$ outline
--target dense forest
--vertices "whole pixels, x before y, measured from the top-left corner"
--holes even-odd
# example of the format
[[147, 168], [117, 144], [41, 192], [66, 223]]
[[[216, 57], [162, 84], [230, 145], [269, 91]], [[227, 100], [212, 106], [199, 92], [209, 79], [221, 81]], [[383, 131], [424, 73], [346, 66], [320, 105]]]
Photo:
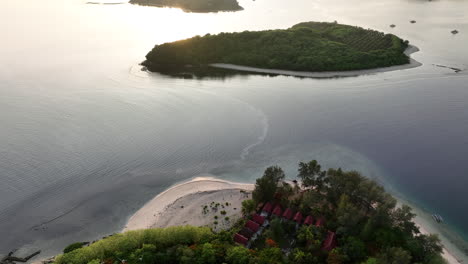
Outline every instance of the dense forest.
[[130, 0], [130, 3], [135, 4], [148, 6], [165, 7], [171, 7], [180, 8], [186, 12], [195, 12], [202, 13], [211, 12], [234, 11], [239, 11], [244, 9], [239, 5], [238, 0]]
[[[79, 243], [67, 247], [64, 254], [57, 257], [54, 263], [61, 264], [140, 263], [148, 264], [165, 263], [209, 264], [222, 263], [236, 264], [309, 263], [326, 263], [333, 264], [348, 263], [371, 264], [408, 264], [412, 263], [431, 264], [446, 263], [440, 255], [442, 248], [438, 236], [421, 234], [412, 220], [415, 216], [408, 206], [397, 206], [396, 200], [375, 182], [354, 171], [344, 171], [340, 169], [323, 170], [316, 160], [299, 164], [298, 181], [285, 181], [285, 174], [280, 167], [268, 167], [261, 178], [257, 179], [251, 200], [245, 200], [242, 204], [243, 218], [234, 224], [232, 228], [216, 233], [206, 227], [193, 227], [189, 226], [133, 231], [115, 235], [86, 246]], [[250, 242], [240, 240], [244, 235], [249, 237]], [[276, 206], [270, 214], [269, 205]], [[260, 221], [261, 227], [252, 221]]]
[[377, 68], [409, 63], [409, 58], [404, 53], [408, 43], [393, 35], [363, 28], [335, 23], [305, 22], [296, 25], [286, 30], [248, 31], [237, 33], [222, 33], [215, 35], [198, 36], [188, 39], [155, 46], [146, 56], [146, 61], [142, 63], [151, 71], [168, 72], [182, 70], [204, 66], [214, 63], [224, 63], [263, 68], [302, 71], [342, 71]]

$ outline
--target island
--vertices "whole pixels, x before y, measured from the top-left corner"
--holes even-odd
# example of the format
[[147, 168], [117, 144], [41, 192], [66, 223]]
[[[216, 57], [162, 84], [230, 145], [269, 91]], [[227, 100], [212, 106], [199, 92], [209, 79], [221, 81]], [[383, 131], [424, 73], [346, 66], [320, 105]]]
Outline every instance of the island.
[[186, 12], [203, 13], [216, 12], [237, 11], [244, 10], [239, 4], [237, 0], [129, 0], [131, 1], [128, 3], [147, 6], [164, 7], [170, 7], [179, 8]]
[[281, 70], [301, 72], [341, 72], [382, 68], [386, 67], [407, 65], [411, 62], [409, 56], [405, 52], [408, 47], [408, 41], [404, 41], [396, 36], [369, 29], [335, 23], [317, 22], [304, 22], [284, 30], [247, 31], [235, 33], [222, 33], [215, 35], [196, 36], [188, 39], [157, 45], [146, 55], [146, 60], [141, 64], [151, 71], [165, 73], [198, 72], [211, 67], [282, 74]]
[[278, 165], [267, 168], [255, 184], [234, 183], [212, 178], [198, 179], [177, 185], [158, 195], [131, 217], [123, 233], [113, 235], [91, 243], [76, 243], [66, 247], [63, 254], [56, 257], [53, 262], [59, 264], [140, 263], [146, 264], [165, 263], [227, 263], [231, 264], [330, 263], [349, 263], [366, 264], [389, 263], [407, 264], [414, 263], [440, 264], [445, 263], [446, 252], [437, 236], [425, 232], [413, 220], [415, 216], [410, 207], [399, 203], [377, 183], [355, 171], [347, 171], [340, 169], [323, 169], [316, 160], [300, 162], [296, 179], [286, 177], [285, 172]]

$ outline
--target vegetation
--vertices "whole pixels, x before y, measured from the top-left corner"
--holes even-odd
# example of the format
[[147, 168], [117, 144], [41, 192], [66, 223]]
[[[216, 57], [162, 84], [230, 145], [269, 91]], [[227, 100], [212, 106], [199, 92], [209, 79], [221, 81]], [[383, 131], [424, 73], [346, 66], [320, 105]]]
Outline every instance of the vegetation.
[[[129, 232], [112, 236], [83, 248], [79, 248], [57, 257], [55, 263], [61, 264], [134, 263], [154, 264], [159, 263], [226, 263], [230, 264], [285, 263], [320, 263], [339, 264], [344, 263], [371, 264], [441, 264], [446, 262], [441, 258], [442, 246], [437, 236], [421, 234], [412, 220], [415, 216], [407, 205], [397, 206], [396, 200], [375, 182], [354, 171], [344, 171], [340, 169], [323, 170], [316, 160], [299, 164], [298, 174], [302, 187], [292, 186], [284, 180], [285, 176], [283, 170], [278, 167], [267, 168], [263, 176], [257, 180], [252, 201], [244, 202], [242, 210], [248, 216], [260, 203], [267, 202], [317, 218], [325, 219], [324, 225], [300, 225], [288, 220], [272, 217], [268, 226], [251, 243], [250, 250], [233, 242], [233, 235], [241, 232], [249, 216], [241, 219], [229, 230], [216, 233], [205, 227], [173, 227], [165, 229], [152, 229]], [[335, 232], [337, 236], [337, 246], [328, 251], [324, 249], [323, 245], [329, 231]]]
[[342, 71], [367, 69], [405, 64], [409, 63], [409, 57], [403, 53], [409, 43], [393, 35], [358, 27], [333, 23], [304, 22], [285, 30], [272, 30], [252, 32], [248, 31], [237, 33], [223, 33], [216, 35], [197, 36], [192, 38], [155, 46], [152, 51], [147, 54], [147, 60], [143, 63], [150, 71], [169, 72], [198, 71], [213, 63], [225, 63], [263, 68], [305, 71]]
[[171, 7], [180, 8], [186, 12], [198, 12], [203, 13], [208, 12], [231, 11], [239, 11], [243, 9], [236, 0], [131, 0], [130, 3], [135, 4], [147, 6], [167, 7]]

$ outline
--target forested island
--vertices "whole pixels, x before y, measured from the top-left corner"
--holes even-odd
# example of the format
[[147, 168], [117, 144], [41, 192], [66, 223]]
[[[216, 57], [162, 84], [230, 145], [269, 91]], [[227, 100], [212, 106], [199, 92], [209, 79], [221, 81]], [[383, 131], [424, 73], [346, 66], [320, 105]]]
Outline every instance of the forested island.
[[239, 5], [238, 0], [131, 0], [130, 3], [139, 5], [161, 7], [172, 7], [179, 8], [187, 12], [205, 13], [212, 12], [235, 11], [239, 11], [244, 9]]
[[[344, 171], [340, 169], [323, 170], [316, 160], [299, 164], [297, 181], [285, 181], [286, 175], [280, 167], [275, 166], [267, 168], [261, 178], [257, 179], [250, 198], [243, 201], [241, 211], [243, 216], [231, 224], [230, 229], [218, 230], [208, 227], [182, 226], [131, 231], [114, 235], [88, 245], [82, 243], [72, 244], [65, 249], [63, 254], [56, 257], [55, 264], [142, 263], [147, 264], [166, 263], [209, 264], [221, 263], [236, 264], [255, 264], [293, 263], [297, 264], [324, 263], [334, 264], [347, 263], [372, 264], [408, 264], [412, 263], [433, 264], [446, 263], [441, 256], [442, 246], [437, 236], [422, 234], [413, 221], [415, 215], [409, 206], [397, 206], [396, 200], [375, 182], [355, 171]], [[214, 201], [209, 205], [197, 207], [199, 212], [218, 225], [218, 221], [230, 221], [223, 209], [232, 205], [228, 201], [221, 203]]]
[[142, 64], [152, 71], [165, 73], [191, 71], [196, 71], [211, 64], [220, 63], [246, 66], [269, 69], [316, 72], [333, 71], [348, 71], [378, 68], [405, 64], [409, 63], [409, 58], [404, 52], [409, 43], [394, 35], [363, 28], [335, 23], [315, 22], [304, 22], [285, 30], [247, 31], [236, 33], [221, 33], [217, 35], [208, 34], [174, 42], [157, 45], [147, 54], [146, 59]]

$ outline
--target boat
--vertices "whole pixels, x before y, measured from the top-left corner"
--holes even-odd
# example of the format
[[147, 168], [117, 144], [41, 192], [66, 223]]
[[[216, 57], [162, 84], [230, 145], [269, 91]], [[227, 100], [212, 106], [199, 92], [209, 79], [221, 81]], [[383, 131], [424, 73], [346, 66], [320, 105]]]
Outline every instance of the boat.
[[453, 34], [458, 34], [459, 33], [458, 30], [454, 30], [450, 32]]
[[411, 21], [409, 22], [413, 24], [417, 22], [415, 20], [411, 20]]
[[440, 223], [444, 222], [443, 218], [438, 214], [433, 214], [432, 216], [435, 221], [439, 223]]
[[392, 24], [389, 26], [392, 28], [396, 27], [396, 25]]

